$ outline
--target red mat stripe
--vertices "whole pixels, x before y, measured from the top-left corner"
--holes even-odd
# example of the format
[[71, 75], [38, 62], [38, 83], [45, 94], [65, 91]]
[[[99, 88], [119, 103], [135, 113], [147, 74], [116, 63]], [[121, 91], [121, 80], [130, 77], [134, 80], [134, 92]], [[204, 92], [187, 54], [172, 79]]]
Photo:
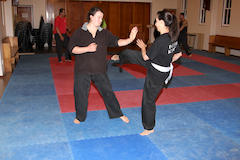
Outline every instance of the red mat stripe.
[[[143, 67], [139, 65], [133, 64], [125, 64], [120, 67], [132, 75], [137, 78], [145, 78], [146, 74], [146, 69]], [[180, 65], [176, 64], [174, 64], [174, 67], [173, 76], [190, 76], [199, 75], [203, 75], [203, 73], [196, 71]]]
[[[168, 104], [186, 103], [193, 102], [222, 99], [240, 97], [240, 83], [234, 84], [217, 85], [201, 86], [187, 87], [173, 88], [169, 88], [165, 90], [159, 97], [156, 102], [157, 105]], [[55, 58], [50, 58], [52, 72], [55, 86], [60, 106], [61, 111], [62, 113], [69, 112], [75, 112], [74, 106], [73, 85], [73, 63], [68, 63], [58, 64], [57, 59]], [[117, 98], [122, 108], [131, 107], [140, 107], [141, 105], [142, 94], [142, 90], [131, 90], [127, 91], [119, 91], [115, 92]], [[89, 95], [89, 101], [88, 110], [92, 111], [97, 110], [104, 110], [105, 106], [102, 98], [99, 94], [95, 87], [92, 84]]]
[[185, 55], [183, 56], [186, 58], [188, 58], [202, 63], [210, 65], [216, 67], [229, 71], [234, 72], [240, 74], [240, 66], [235, 64], [230, 63], [215, 59], [203, 56], [197, 54], [193, 54], [191, 55], [193, 56], [189, 57]]
[[[182, 103], [198, 102], [202, 101], [215, 100], [240, 97], [240, 83], [236, 83], [234, 84], [213, 85], [203, 86], [185, 87], [173, 88], [163, 89], [165, 90], [161, 93], [156, 102], [157, 105], [175, 104]], [[117, 98], [122, 108], [137, 107], [141, 107], [142, 94], [142, 90], [130, 90], [128, 91], [119, 91], [115, 92]], [[65, 113], [66, 112], [75, 112], [74, 103], [74, 99], [73, 95], [59, 95], [58, 97], [61, 108], [61, 112]], [[88, 110], [90, 111], [101, 110], [105, 110], [105, 106], [102, 97], [97, 93], [93, 93], [89, 95], [89, 101]]]

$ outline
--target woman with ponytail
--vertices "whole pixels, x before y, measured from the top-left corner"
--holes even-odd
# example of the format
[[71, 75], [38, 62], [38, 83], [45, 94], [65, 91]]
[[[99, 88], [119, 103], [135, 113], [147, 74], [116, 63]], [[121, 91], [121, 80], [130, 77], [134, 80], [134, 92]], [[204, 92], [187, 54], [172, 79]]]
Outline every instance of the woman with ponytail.
[[147, 74], [145, 80], [142, 101], [142, 122], [144, 130], [140, 135], [144, 136], [153, 133], [155, 124], [156, 107], [155, 102], [160, 92], [163, 88], [169, 81], [171, 77], [173, 69], [172, 63], [182, 56], [177, 41], [179, 32], [178, 27], [176, 16], [165, 10], [157, 12], [156, 22], [155, 25], [160, 34], [153, 43], [148, 50], [146, 50], [147, 46], [142, 40], [137, 39], [137, 44], [140, 48], [142, 52], [128, 49], [121, 52], [117, 55], [112, 56], [112, 60], [119, 60], [121, 64], [126, 63], [138, 64], [144, 66], [147, 70]]

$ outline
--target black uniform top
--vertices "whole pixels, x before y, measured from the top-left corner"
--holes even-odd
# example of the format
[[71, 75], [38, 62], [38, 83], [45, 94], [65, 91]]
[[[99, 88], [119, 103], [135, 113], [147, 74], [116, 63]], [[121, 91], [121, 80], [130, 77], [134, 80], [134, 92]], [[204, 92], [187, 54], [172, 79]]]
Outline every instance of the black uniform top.
[[81, 54], [74, 54], [75, 56], [75, 73], [105, 73], [106, 71], [107, 58], [106, 60], [107, 52], [107, 47], [113, 47], [118, 46], [118, 37], [115, 36], [109, 31], [100, 27], [98, 29], [95, 38], [93, 38], [91, 33], [87, 30], [87, 23], [85, 23], [82, 27], [76, 30], [71, 37], [69, 43], [69, 47], [70, 53], [75, 46], [84, 47], [85, 47], [92, 43], [96, 43], [97, 44], [97, 48], [95, 52], [89, 52]]
[[168, 33], [164, 34], [163, 34], [158, 37], [147, 51], [147, 56], [149, 57], [149, 61], [158, 65], [165, 67], [169, 67], [171, 62], [172, 62], [172, 58], [175, 53], [179, 53], [180, 51], [180, 47], [179, 49], [178, 43], [177, 41], [173, 42], [171, 42], [171, 39]]
[[[185, 26], [181, 32], [180, 30], [180, 34], [182, 34], [180, 35], [187, 34], [187, 26]], [[180, 29], [181, 28], [184, 22], [185, 24], [186, 22], [186, 20], [182, 21], [180, 21], [179, 24]]]

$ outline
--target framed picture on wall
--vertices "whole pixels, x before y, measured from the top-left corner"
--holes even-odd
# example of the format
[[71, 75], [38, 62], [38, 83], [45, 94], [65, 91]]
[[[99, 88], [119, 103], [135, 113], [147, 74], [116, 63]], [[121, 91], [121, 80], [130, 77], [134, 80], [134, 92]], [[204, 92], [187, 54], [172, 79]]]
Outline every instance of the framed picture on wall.
[[13, 6], [17, 6], [19, 4], [19, 0], [12, 0], [12, 4]]

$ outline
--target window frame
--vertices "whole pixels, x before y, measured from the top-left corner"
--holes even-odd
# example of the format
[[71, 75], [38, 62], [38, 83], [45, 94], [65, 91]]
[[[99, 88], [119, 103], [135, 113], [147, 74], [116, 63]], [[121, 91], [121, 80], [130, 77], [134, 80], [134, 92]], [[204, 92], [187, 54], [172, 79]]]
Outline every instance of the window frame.
[[202, 24], [206, 24], [206, 10], [204, 6], [204, 0], [200, 0], [200, 5], [199, 18], [199, 23]]
[[[222, 18], [222, 26], [230, 26], [231, 18], [231, 14], [232, 0], [224, 0], [223, 3]], [[228, 6], [227, 4], [228, 1]]]
[[189, 0], [182, 0], [182, 12], [184, 13], [184, 17], [187, 18], [187, 1]]

